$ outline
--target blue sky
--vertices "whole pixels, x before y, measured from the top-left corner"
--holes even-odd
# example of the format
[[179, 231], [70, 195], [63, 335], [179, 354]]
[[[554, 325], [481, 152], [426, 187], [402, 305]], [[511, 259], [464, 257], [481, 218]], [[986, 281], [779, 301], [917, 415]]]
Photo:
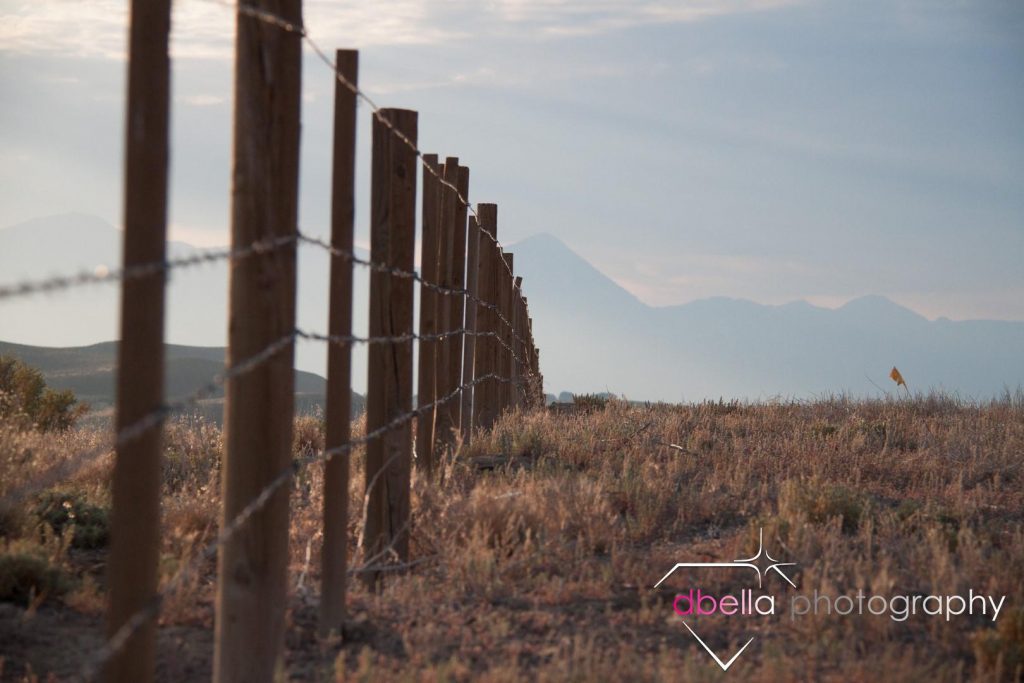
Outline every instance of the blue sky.
[[[313, 38], [325, 47], [360, 48], [363, 87], [379, 104], [420, 110], [421, 149], [459, 156], [472, 169], [470, 199], [499, 203], [499, 234], [506, 243], [540, 232], [552, 233], [650, 305], [670, 305], [719, 294], [773, 304], [801, 298], [833, 307], [861, 294], [883, 294], [930, 317], [1024, 319], [1024, 5], [1010, 1], [790, 1], [574, 2], [570, 0], [467, 2], [391, 0], [364, 3], [307, 1], [306, 21]], [[0, 227], [58, 211], [83, 211], [119, 223], [126, 2], [0, 2]], [[201, 245], [226, 244], [228, 232], [233, 11], [211, 0], [188, 0], [175, 5], [172, 236]], [[328, 216], [332, 74], [307, 51], [304, 74], [301, 224], [309, 232], [325, 233]], [[368, 197], [368, 109], [361, 116], [359, 196]], [[358, 216], [361, 240], [367, 236], [365, 207]]]

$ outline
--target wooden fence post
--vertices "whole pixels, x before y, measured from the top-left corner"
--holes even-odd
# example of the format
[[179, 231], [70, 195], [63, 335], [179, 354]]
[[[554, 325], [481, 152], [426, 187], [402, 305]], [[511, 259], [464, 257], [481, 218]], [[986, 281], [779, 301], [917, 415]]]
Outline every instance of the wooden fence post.
[[[480, 299], [487, 304], [496, 303], [497, 276], [496, 246], [492, 238], [497, 238], [497, 206], [493, 204], [477, 204], [477, 211], [481, 233], [479, 237], [478, 287]], [[475, 377], [483, 377], [496, 372], [494, 362], [497, 344], [496, 339], [492, 335], [496, 329], [496, 312], [485, 306], [478, 306], [477, 329], [488, 336], [477, 336], [475, 344]], [[475, 428], [489, 429], [495, 420], [494, 404], [497, 384], [494, 380], [485, 380], [475, 386], [473, 405], [474, 416], [473, 423]]]
[[525, 379], [525, 384], [521, 387], [523, 391], [523, 400], [528, 407], [533, 407], [532, 390], [532, 385], [531, 350], [529, 344], [529, 334], [528, 325], [529, 317], [527, 300], [525, 296], [521, 296], [520, 301], [520, 321], [519, 319], [521, 342], [522, 364], [521, 371]]
[[[454, 288], [455, 257], [457, 200], [456, 191], [449, 186], [457, 186], [458, 174], [458, 158], [447, 157], [444, 167], [444, 181], [440, 193], [441, 200], [439, 242], [439, 284], [448, 291]], [[456, 388], [451, 384], [452, 374], [452, 350], [453, 336], [449, 334], [437, 344], [437, 399], [444, 399]], [[439, 443], [450, 444], [453, 424], [453, 399], [435, 407], [435, 454]], [[439, 297], [439, 325], [441, 333], [451, 333], [456, 327], [454, 317], [456, 296], [447, 292]]]
[[[330, 458], [325, 465], [323, 500], [322, 585], [319, 618], [319, 632], [322, 637], [340, 629], [345, 615], [350, 461], [351, 452], [343, 452]], [[340, 253], [351, 254], [354, 249], [356, 105], [356, 95], [341, 82], [335, 81], [335, 99], [331, 221], [331, 246]], [[327, 350], [326, 450], [336, 449], [350, 442], [351, 404], [351, 344], [330, 343]], [[334, 252], [331, 258], [329, 301], [329, 335], [346, 338], [352, 334], [353, 260]], [[358, 83], [358, 50], [336, 50], [336, 70], [353, 85]]]
[[480, 233], [475, 216], [470, 216], [468, 220], [467, 247], [466, 287], [469, 294], [465, 303], [465, 327], [468, 331], [464, 344], [462, 383], [464, 387], [461, 402], [461, 432], [464, 443], [469, 444], [472, 440], [474, 411], [473, 406], [475, 387], [471, 384], [475, 378], [475, 355], [478, 325], [478, 305], [475, 299], [479, 298], [479, 276]]
[[[294, 243], [235, 261], [231, 267], [228, 366], [232, 368], [286, 340], [280, 350], [267, 360], [227, 382], [224, 420], [226, 449], [222, 467], [222, 529], [288, 469], [292, 456], [296, 251]], [[240, 13], [237, 18], [233, 181], [232, 196], [232, 244], [235, 249], [274, 239], [294, 237], [297, 229], [297, 206], [301, 77], [301, 36]], [[283, 485], [221, 548], [218, 560], [217, 604], [215, 634], [214, 682], [272, 681], [283, 647], [288, 556], [289, 486]], [[301, 0], [255, 1], [254, 6], [273, 12], [296, 25], [302, 25]]]
[[525, 356], [525, 352], [521, 345], [522, 334], [521, 325], [521, 289], [523, 278], [517, 276], [514, 280], [513, 293], [511, 302], [512, 326], [512, 333], [511, 346], [515, 351], [515, 355], [512, 359], [512, 369], [511, 376], [514, 382], [510, 387], [513, 407], [524, 407], [522, 401], [522, 378], [526, 376], [525, 369], [521, 367], [520, 362]]
[[514, 341], [511, 315], [514, 280], [514, 254], [504, 251], [500, 256], [504, 259], [505, 267], [499, 265], [501, 277], [501, 294], [500, 305], [505, 321], [500, 324], [505, 345], [500, 347], [501, 358], [500, 365], [500, 375], [509, 381], [500, 382], [501, 396], [500, 414], [510, 410], [513, 393], [512, 374]]
[[[427, 154], [422, 157], [425, 166], [423, 174], [421, 262], [420, 275], [425, 282], [420, 285], [420, 303], [419, 334], [422, 338], [438, 333], [438, 314], [439, 294], [426, 283], [438, 285], [438, 267], [440, 188], [439, 180], [428, 168], [440, 173], [437, 154]], [[432, 405], [436, 396], [436, 358], [437, 340], [420, 338], [418, 347], [417, 392], [417, 404], [421, 411], [416, 420], [416, 444], [417, 466], [429, 473], [433, 471], [434, 453], [435, 410]]]
[[[131, 8], [130, 45], [126, 126], [123, 263], [126, 268], [140, 264], [161, 262], [165, 260], [169, 122], [169, 60], [170, 0], [133, 0]], [[163, 419], [136, 437], [118, 444], [112, 486], [113, 509], [111, 546], [108, 570], [109, 604], [106, 633], [112, 637], [133, 615], [156, 599], [160, 539], [160, 463]], [[123, 282], [118, 360], [116, 427], [118, 433], [162, 407], [164, 382], [164, 297], [166, 273], [161, 271]], [[156, 617], [148, 619], [107, 663], [104, 674], [108, 681], [129, 683], [151, 681], [155, 674]]]
[[[371, 191], [371, 260], [411, 272], [414, 267], [417, 160], [416, 152], [375, 116], [373, 120]], [[366, 450], [366, 494], [368, 501], [363, 543], [364, 557], [386, 562], [389, 549], [402, 561], [408, 559], [410, 512], [411, 422], [404, 421], [368, 442]], [[371, 344], [369, 350], [366, 429], [368, 434], [384, 427], [412, 409], [412, 340], [403, 343]], [[371, 275], [369, 337], [410, 335], [413, 327], [413, 280], [374, 270]], [[414, 146], [417, 139], [417, 112], [399, 109], [381, 109], [380, 114]], [[371, 587], [377, 586], [381, 576], [380, 572], [368, 572], [363, 576]]]
[[541, 406], [546, 405], [546, 398], [543, 383], [543, 376], [540, 372], [539, 360], [540, 354], [540, 349], [535, 346], [534, 349], [534, 369], [536, 377], [537, 389]]
[[[452, 274], [451, 287], [456, 290], [466, 290], [466, 253], [468, 205], [460, 199], [468, 197], [469, 185], [469, 168], [462, 166], [457, 166], [456, 185], [458, 192], [455, 198], [454, 235], [452, 246]], [[464, 332], [459, 332], [448, 339], [450, 356], [449, 365], [450, 376], [448, 382], [449, 392], [459, 390], [460, 394], [447, 404], [451, 429], [461, 432], [461, 416], [462, 398], [461, 391]], [[452, 330], [465, 329], [465, 295], [451, 295], [450, 322]], [[452, 431], [447, 434], [449, 443], [452, 443]]]

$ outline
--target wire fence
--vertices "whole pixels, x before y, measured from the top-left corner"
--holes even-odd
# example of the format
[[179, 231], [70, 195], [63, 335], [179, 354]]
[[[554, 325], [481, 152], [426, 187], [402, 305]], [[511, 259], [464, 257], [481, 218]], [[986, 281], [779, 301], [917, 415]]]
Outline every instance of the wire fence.
[[[374, 122], [408, 149], [423, 170], [464, 212], [458, 219], [439, 210], [430, 222], [440, 229], [461, 232], [460, 254], [422, 253], [420, 270], [397, 262], [385, 248], [379, 258], [374, 238], [369, 259], [358, 255], [351, 246], [351, 225], [346, 239], [326, 241], [295, 229], [283, 234], [247, 241], [243, 239], [232, 247], [149, 261], [130, 260], [126, 251], [124, 266], [0, 284], [0, 303], [107, 283], [119, 283], [126, 293], [137, 283], [151, 283], [156, 276], [211, 263], [229, 263], [234, 284], [236, 265], [294, 258], [297, 247], [304, 245], [330, 254], [333, 270], [358, 266], [383, 279], [371, 279], [371, 304], [376, 295], [390, 315], [385, 323], [401, 318], [398, 329], [359, 336], [351, 333], [351, 305], [347, 307], [349, 320], [337, 331], [321, 332], [297, 327], [265, 338], [257, 350], [243, 354], [229, 347], [232, 364], [181, 399], [163, 401], [116, 430], [110, 441], [66, 456], [60, 464], [4, 493], [0, 505], [15, 505], [42, 490], [75, 477], [107, 455], [115, 453], [115, 476], [125, 449], [161, 427], [168, 416], [190, 410], [224, 389], [226, 403], [231, 404], [231, 386], [292, 356], [297, 341], [318, 343], [350, 353], [354, 346], [401, 348], [419, 354], [420, 364], [432, 363], [432, 382], [417, 386], [418, 406], [404, 411], [395, 407], [412, 400], [411, 365], [407, 363], [405, 380], [389, 385], [398, 370], [395, 352], [371, 359], [368, 393], [384, 392], [384, 402], [368, 406], [366, 433], [295, 458], [267, 479], [233, 515], [225, 514], [217, 534], [160, 588], [152, 586], [147, 597], [125, 617], [109, 616], [111, 634], [80, 669], [82, 679], [92, 680], [119, 658], [150, 657], [135, 644], [142, 630], [156, 621], [165, 599], [204, 564], [244, 534], [256, 533], [250, 524], [305, 466], [328, 466], [362, 446], [367, 449], [366, 482], [358, 544], [365, 556], [359, 565], [344, 569], [347, 575], [378, 574], [412, 567], [400, 547], [413, 528], [407, 511], [390, 533], [371, 530], [371, 508], [394, 496], [381, 493], [396, 466], [410, 467], [412, 458], [429, 473], [435, 447], [454, 449], [457, 433], [489, 428], [501, 412], [543, 406], [543, 390], [532, 326], [520, 281], [496, 236], [495, 223], [470, 204], [465, 189], [450, 180], [392, 116], [356, 85], [354, 76], [337, 67], [302, 24], [252, 4], [210, 0], [235, 9], [240, 18], [247, 17], [302, 39], [330, 70], [338, 84], [355, 98], [370, 106]], [[418, 284], [421, 298], [435, 295], [454, 302], [440, 313], [433, 331], [412, 332], [411, 294], [391, 284], [404, 281]], [[413, 450], [412, 441], [402, 431], [418, 420], [417, 435], [428, 434], [426, 454]], [[396, 434], [407, 441], [383, 459], [370, 450]], [[410, 225], [409, 231], [386, 237], [403, 243], [410, 254], [415, 238]], [[373, 183], [396, 183], [387, 196], [394, 202], [401, 184], [395, 178], [375, 177]], [[114, 534], [118, 533], [117, 520], [133, 513], [130, 509], [121, 510], [115, 494]], [[487, 238], [492, 247], [475, 249], [471, 244], [475, 238]], [[327, 419], [347, 423], [351, 416], [332, 412]], [[273, 292], [290, 298], [294, 318], [294, 282], [291, 291]], [[139, 552], [157, 551], [158, 537]], [[470, 286], [450, 286], [465, 276]], [[333, 381], [329, 358], [328, 397]], [[130, 373], [133, 367], [119, 367], [120, 373]], [[442, 408], [448, 422], [439, 422]], [[338, 523], [325, 516], [324, 525]], [[405, 396], [395, 400], [395, 388]]]

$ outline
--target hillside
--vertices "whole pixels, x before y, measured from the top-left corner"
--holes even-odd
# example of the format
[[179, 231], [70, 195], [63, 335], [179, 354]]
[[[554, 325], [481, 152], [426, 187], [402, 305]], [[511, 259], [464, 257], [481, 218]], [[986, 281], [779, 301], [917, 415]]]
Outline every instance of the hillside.
[[[99, 267], [114, 268], [120, 261], [122, 235], [118, 229], [97, 217], [84, 214], [60, 214], [0, 228], [0, 280], [6, 282], [93, 270]], [[0, 313], [0, 339], [35, 346], [87, 346], [118, 337], [119, 289], [116, 284], [97, 284], [54, 293], [4, 301]], [[208, 264], [171, 271], [168, 285], [166, 307], [166, 340], [175, 344], [220, 349], [227, 343], [228, 270], [223, 260]], [[300, 249], [297, 309], [299, 325], [308, 330], [325, 331], [327, 327], [327, 301], [328, 257], [318, 250]], [[322, 376], [326, 374], [326, 351], [322, 344], [298, 343], [295, 352], [295, 367]], [[355, 272], [353, 334], [365, 334], [367, 319], [366, 273], [360, 269]], [[353, 354], [353, 390], [362, 392], [367, 374], [364, 348], [356, 347]], [[171, 257], [191, 255], [205, 250], [178, 241], [167, 245]], [[54, 244], [63, 245], [58, 251], [49, 247]]]
[[[79, 347], [43, 347], [0, 342], [0, 355], [11, 355], [40, 370], [50, 386], [59, 389], [71, 389], [81, 401], [87, 402], [96, 411], [114, 404], [117, 342], [107, 342]], [[201, 347], [167, 344], [165, 348], [166, 374], [165, 394], [170, 401], [180, 400], [188, 397], [224, 370], [225, 348]], [[326, 382], [324, 378], [312, 373], [295, 370], [296, 413], [309, 413], [325, 405]], [[203, 399], [201, 412], [219, 423], [223, 400], [223, 389], [218, 389], [207, 399]], [[360, 414], [364, 407], [363, 397], [353, 391], [353, 414]]]

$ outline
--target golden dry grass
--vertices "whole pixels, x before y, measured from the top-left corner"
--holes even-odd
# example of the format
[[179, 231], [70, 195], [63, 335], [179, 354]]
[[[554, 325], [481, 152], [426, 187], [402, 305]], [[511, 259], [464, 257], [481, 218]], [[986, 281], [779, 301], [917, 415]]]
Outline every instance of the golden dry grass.
[[[637, 407], [618, 402], [588, 414], [514, 413], [445, 460], [435, 482], [414, 476], [413, 568], [388, 579], [381, 593], [370, 592], [357, 580], [350, 582], [349, 620], [340, 639], [319, 642], [314, 636], [319, 567], [321, 471], [315, 465], [301, 471], [293, 484], [287, 677], [291, 680], [517, 681], [522, 680], [720, 680], [723, 674], [684, 629], [670, 607], [676, 591], [692, 586], [723, 593], [749, 587], [746, 577], [721, 572], [681, 577], [654, 591], [651, 587], [678, 561], [726, 561], [753, 554], [761, 527], [772, 550], [799, 564], [792, 573], [801, 593], [952, 594], [969, 590], [1007, 596], [997, 623], [983, 616], [913, 617], [902, 623], [878, 616], [819, 616], [736, 619], [704, 618], [701, 635], [727, 658], [751, 635], [756, 640], [728, 672], [729, 678], [755, 681], [860, 680], [1021, 681], [1024, 663], [1024, 402], [1019, 394], [979, 406], [935, 395], [908, 401], [855, 401], [838, 398], [810, 402]], [[64, 590], [0, 614], [5, 676], [71, 673], [88, 651], [56, 650], [46, 644], [60, 636], [98, 643], [103, 599], [103, 549], [77, 548], [63, 535], [41, 527], [31, 504], [0, 512], [5, 553], [42, 557], [68, 581]], [[167, 427], [162, 576], [167, 581], [217, 533], [220, 432], [208, 423], [178, 420]], [[162, 613], [160, 679], [203, 678], [209, 670], [214, 566], [209, 562], [167, 599]], [[55, 437], [0, 429], [0, 493], [103, 436], [86, 430]], [[109, 458], [53, 489], [85, 506], [105, 507]], [[363, 487], [361, 450], [352, 456], [350, 539], [358, 538]], [[296, 453], [322, 447], [320, 423], [311, 417], [296, 420]], [[481, 455], [503, 463], [482, 472]]]

